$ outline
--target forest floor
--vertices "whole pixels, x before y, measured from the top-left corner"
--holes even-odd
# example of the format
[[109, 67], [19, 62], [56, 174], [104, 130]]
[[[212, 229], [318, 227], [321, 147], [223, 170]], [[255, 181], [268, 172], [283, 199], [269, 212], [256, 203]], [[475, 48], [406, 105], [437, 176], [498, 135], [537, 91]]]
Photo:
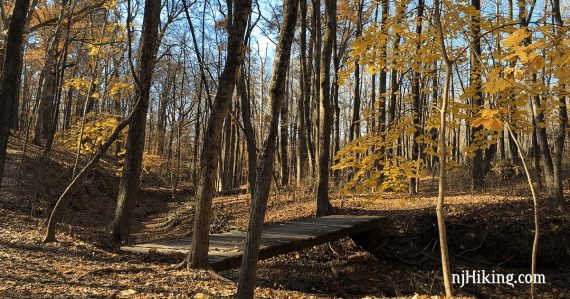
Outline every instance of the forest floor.
[[[49, 161], [39, 163], [40, 148], [31, 147], [23, 163], [20, 187], [16, 186], [22, 144], [16, 139], [11, 139], [7, 172], [0, 195], [0, 298], [64, 298], [75, 297], [114, 298], [232, 298], [236, 292], [237, 269], [216, 274], [206, 271], [173, 270], [174, 265], [181, 261], [180, 257], [123, 253], [108, 240], [109, 226], [114, 210], [118, 179], [112, 163], [107, 161], [92, 173], [66, 211], [58, 230], [58, 243], [41, 244], [50, 211], [71, 177], [74, 154], [61, 150], [54, 150]], [[332, 203], [338, 213], [388, 215], [393, 221], [388, 225], [383, 251], [370, 254], [350, 238], [262, 261], [258, 266], [256, 296], [263, 298], [370, 298], [385, 297], [422, 298], [443, 293], [437, 247], [432, 238], [436, 183], [431, 178], [422, 182], [420, 194], [413, 197], [395, 194], [376, 196], [368, 194], [341, 194], [333, 192]], [[510, 181], [490, 180], [487, 192], [471, 193], [467, 190], [468, 181], [460, 174], [455, 174], [450, 182], [450, 195], [446, 198], [448, 221], [456, 225], [449, 231], [450, 247], [466, 249], [462, 252], [452, 252], [452, 265], [454, 274], [465, 268], [506, 273], [531, 273], [526, 261], [515, 262], [498, 254], [486, 259], [468, 253], [479, 250], [483, 254], [500, 253], [507, 248], [528, 248], [532, 241], [532, 208], [528, 190], [522, 178]], [[189, 192], [179, 192], [173, 197], [166, 184], [153, 174], [145, 174], [135, 218], [133, 243], [190, 236], [193, 216], [193, 201]], [[545, 275], [547, 284], [538, 286], [539, 298], [570, 298], [570, 265], [556, 262], [557, 254], [567, 257], [570, 253], [568, 248], [570, 215], [567, 211], [554, 211], [546, 217], [544, 242], [558, 248], [562, 243], [562, 252], [543, 257], [549, 262], [539, 266], [538, 272]], [[304, 188], [283, 189], [270, 197], [266, 219], [268, 223], [314, 216], [315, 206], [308, 183]], [[249, 207], [247, 194], [215, 198], [212, 232], [246, 228]], [[529, 285], [478, 285], [455, 286], [457, 295], [469, 298], [528, 298]], [[468, 230], [478, 228], [485, 233], [476, 238]], [[519, 254], [525, 257], [526, 249]], [[411, 251], [421, 245], [421, 250]]]

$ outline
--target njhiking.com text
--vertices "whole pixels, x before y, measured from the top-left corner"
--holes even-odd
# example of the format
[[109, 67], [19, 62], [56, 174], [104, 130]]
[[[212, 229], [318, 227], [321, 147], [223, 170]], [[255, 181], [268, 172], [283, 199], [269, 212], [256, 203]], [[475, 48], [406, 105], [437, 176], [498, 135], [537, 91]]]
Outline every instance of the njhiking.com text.
[[546, 279], [544, 274], [515, 274], [511, 273], [507, 274], [501, 273], [495, 273], [494, 270], [489, 272], [484, 270], [462, 270], [460, 274], [452, 274], [452, 283], [458, 285], [462, 288], [467, 284], [505, 284], [513, 287], [517, 284], [529, 284], [533, 283], [538, 284], [546, 284]]

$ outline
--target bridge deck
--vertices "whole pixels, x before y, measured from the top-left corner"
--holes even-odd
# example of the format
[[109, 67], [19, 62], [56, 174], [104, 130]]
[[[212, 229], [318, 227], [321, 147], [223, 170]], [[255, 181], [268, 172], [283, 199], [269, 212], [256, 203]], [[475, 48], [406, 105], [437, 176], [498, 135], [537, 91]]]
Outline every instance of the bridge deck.
[[[316, 245], [333, 241], [378, 227], [383, 217], [375, 216], [333, 215], [329, 216], [277, 223], [265, 227], [262, 235], [260, 248], [259, 259], [265, 259], [279, 255], [302, 250]], [[229, 232], [210, 235], [210, 242], [209, 259], [214, 270], [219, 271], [240, 267], [246, 235], [245, 231], [231, 231]], [[182, 238], [175, 240], [167, 240], [150, 243], [120, 247], [125, 251], [143, 253], [186, 253], [190, 248], [191, 238]]]

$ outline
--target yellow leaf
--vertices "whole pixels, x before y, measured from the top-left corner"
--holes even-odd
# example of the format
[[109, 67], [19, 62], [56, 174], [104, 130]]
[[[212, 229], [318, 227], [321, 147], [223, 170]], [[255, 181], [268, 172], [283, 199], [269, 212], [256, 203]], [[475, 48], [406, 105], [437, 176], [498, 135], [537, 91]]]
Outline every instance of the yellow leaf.
[[480, 118], [478, 118], [476, 119], [471, 122], [471, 126], [474, 127], [478, 127], [482, 125], [485, 120], [486, 119]]
[[490, 129], [494, 131], [499, 131], [503, 130], [504, 126], [503, 121], [502, 121], [499, 119], [492, 119], [488, 125], [487, 129]]
[[502, 91], [510, 87], [511, 87], [511, 83], [506, 79], [502, 78], [498, 78], [494, 81], [487, 81], [484, 86], [485, 91], [491, 94], [494, 94]]
[[541, 69], [544, 65], [544, 61], [543, 57], [539, 56], [536, 56], [531, 62], [528, 66], [536, 70], [537, 70]]
[[103, 5], [104, 7], [104, 8], [108, 9], [108, 10], [116, 6], [117, 6], [117, 2], [116, 0], [112, 0], [107, 2]]
[[511, 47], [519, 45], [523, 40], [530, 36], [530, 32], [524, 28], [522, 28], [513, 32], [510, 36], [506, 38], [503, 44], [506, 47]]
[[491, 109], [485, 108], [478, 113], [479, 117], [475, 119], [471, 122], [471, 127], [477, 127], [482, 126], [487, 129], [495, 131], [500, 131], [504, 129], [504, 124], [502, 120], [498, 116], [498, 110]]

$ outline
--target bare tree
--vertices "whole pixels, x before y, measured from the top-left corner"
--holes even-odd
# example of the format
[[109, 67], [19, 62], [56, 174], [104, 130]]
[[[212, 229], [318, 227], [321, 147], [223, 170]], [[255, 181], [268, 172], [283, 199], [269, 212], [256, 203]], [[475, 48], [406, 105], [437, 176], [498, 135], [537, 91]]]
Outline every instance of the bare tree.
[[[386, 116], [386, 105], [387, 77], [387, 73], [384, 67], [380, 72], [379, 85], [379, 95], [380, 99], [379, 108], [379, 115], [378, 119], [379, 125], [379, 132], [385, 129], [387, 117]], [[382, 0], [381, 29], [384, 34], [388, 34], [387, 26], [389, 15], [389, 0]], [[382, 57], [384, 63], [386, 63], [384, 58], [386, 55], [386, 45], [383, 45], [380, 50], [380, 54]]]
[[447, 155], [446, 144], [447, 108], [449, 97], [450, 82], [452, 73], [453, 62], [448, 54], [444, 38], [443, 28], [441, 20], [440, 0], [434, 0], [434, 20], [437, 31], [439, 44], [442, 54], [444, 63], [446, 68], [445, 79], [442, 102], [439, 108], [440, 116], [439, 132], [438, 137], [439, 141], [438, 150], [440, 166], [439, 167], [439, 176], [438, 199], [436, 209], [441, 257], [442, 269], [446, 294], [447, 297], [453, 297], [453, 291], [451, 281], [451, 270], [447, 242], [444, 212], [444, 202], [446, 189]]
[[[289, 159], [288, 155], [289, 139], [289, 101], [284, 101], [286, 102], [281, 103], [280, 118], [281, 122], [280, 125], [280, 140], [279, 138], [280, 154], [281, 159], [280, 161], [281, 169], [280, 167], [281, 181], [281, 186], [287, 186], [289, 183]], [[289, 82], [286, 77], [284, 82]], [[295, 7], [295, 13], [297, 10]], [[294, 32], [290, 33], [294, 35]], [[289, 98], [289, 96], [286, 97]]]
[[[472, 104], [476, 109], [480, 109], [484, 102], [482, 89], [481, 72], [482, 67], [481, 62], [481, 58], [480, 15], [472, 15], [470, 24], [471, 36], [470, 59], [470, 70], [471, 86], [473, 86], [474, 93], [472, 99]], [[482, 189], [484, 182], [484, 175], [483, 150], [479, 148], [475, 150], [475, 155], [471, 161], [471, 186], [472, 190]], [[474, 140], [481, 130], [480, 126], [471, 129], [470, 137], [472, 142]], [[476, 11], [480, 14], [480, 0], [471, 0], [471, 4]]]
[[[563, 95], [558, 96], [559, 103], [558, 108], [559, 120], [556, 128], [553, 152], [553, 176], [552, 181], [549, 186], [549, 188], [553, 188], [549, 197], [554, 200], [553, 204], [559, 204], [563, 202], [563, 173], [562, 162], [564, 155], [564, 146], [568, 132], [568, 125], [569, 119], [567, 105], [567, 96]], [[560, 0], [552, 0], [552, 14], [556, 24], [555, 28], [558, 39], [558, 42], [562, 42], [565, 30], [565, 25], [560, 12]], [[566, 85], [561, 83], [560, 90], [565, 90]]]
[[2, 63], [2, 71], [0, 75], [0, 186], [2, 182], [10, 129], [10, 121], [11, 108], [15, 101], [18, 101], [18, 89], [19, 78], [22, 72], [22, 45], [27, 12], [30, 5], [30, 0], [16, 0], [8, 28], [7, 37], [4, 53], [4, 60]]
[[[420, 108], [421, 104], [421, 91], [420, 87], [421, 81], [421, 76], [419, 72], [414, 71], [412, 77], [412, 89], [413, 123], [416, 129], [413, 133], [411, 142], [412, 142], [411, 148], [412, 154], [411, 156], [412, 160], [418, 160], [420, 152], [419, 144], [417, 140], [420, 135], [420, 122], [421, 112]], [[416, 50], [418, 54], [422, 46], [422, 38], [421, 40], [423, 16], [425, 5], [424, 0], [418, 0], [417, 16], [418, 20], [416, 24], [416, 32], [418, 40], [416, 46]], [[416, 194], [418, 191], [418, 178], [411, 178], [409, 185], [409, 194]]]
[[287, 71], [289, 64], [297, 16], [298, 0], [284, 0], [283, 19], [280, 30], [273, 68], [272, 78], [270, 84], [271, 118], [266, 138], [264, 142], [261, 154], [258, 159], [255, 171], [255, 185], [250, 186], [250, 189], [255, 190], [252, 194], [252, 202], [245, 249], [241, 266], [237, 298], [252, 298], [255, 286], [255, 275], [259, 251], [259, 246], [271, 183], [272, 174], [274, 166], [274, 156], [276, 145], [281, 105], [284, 105]]
[[38, 114], [34, 127], [34, 132], [32, 142], [38, 146], [41, 142], [41, 138], [48, 140], [49, 129], [55, 120], [52, 113], [55, 103], [56, 83], [57, 63], [59, 52], [59, 45], [62, 34], [64, 17], [66, 8], [69, 3], [69, 0], [64, 0], [61, 4], [56, 28], [47, 50], [45, 64], [43, 70], [43, 82], [39, 101]]
[[202, 145], [200, 164], [200, 172], [197, 189], [197, 199], [192, 238], [192, 243], [187, 260], [187, 267], [192, 268], [208, 268], [209, 229], [212, 200], [215, 189], [215, 180], [220, 154], [221, 146], [220, 146], [223, 121], [229, 110], [240, 67], [243, 63], [244, 51], [243, 41], [251, 9], [251, 0], [235, 0], [233, 4], [233, 19], [228, 17], [228, 35], [227, 52], [225, 65], [219, 80], [218, 89], [207, 124], [205, 135], [206, 137]]
[[[349, 137], [349, 141], [351, 141], [355, 138], [360, 136], [360, 117], [361, 95], [361, 77], [360, 62], [355, 60], [354, 83], [354, 95], [353, 110], [352, 121], [350, 127]], [[356, 38], [358, 38], [362, 35], [363, 19], [363, 9], [364, 3], [360, 0], [357, 3], [357, 17], [356, 34]]]
[[296, 146], [297, 153], [296, 156], [296, 181], [299, 186], [303, 178], [307, 175], [308, 161], [307, 131], [306, 126], [307, 121], [305, 117], [308, 104], [310, 101], [310, 82], [309, 71], [307, 68], [307, 47], [306, 43], [307, 37], [307, 0], [299, 0], [300, 28], [300, 52], [301, 74], [300, 82], [301, 96], [298, 100], [297, 105], [297, 130], [298, 138]]
[[317, 216], [323, 216], [330, 213], [331, 207], [328, 194], [329, 173], [330, 165], [330, 150], [332, 117], [332, 109], [330, 101], [330, 67], [333, 47], [336, 30], [336, 0], [328, 0], [325, 2], [326, 20], [326, 24], [320, 70], [320, 80], [319, 121], [320, 133], [319, 137], [318, 166], [317, 208]]
[[140, 101], [139, 109], [135, 111], [129, 128], [127, 140], [127, 151], [125, 156], [117, 201], [117, 205], [113, 222], [112, 237], [115, 241], [119, 241], [127, 243], [130, 235], [130, 223], [136, 204], [136, 200], [139, 188], [145, 137], [145, 130], [147, 113], [149, 102], [151, 84], [158, 46], [158, 30], [160, 23], [160, 15], [161, 7], [160, 0], [146, 0], [143, 24], [143, 32], [141, 38], [138, 78], [138, 87], [136, 91], [135, 98]]
[[[146, 82], [148, 76], [149, 87], [153, 69], [149, 70], [143, 68], [150, 66], [154, 67], [154, 62], [148, 61], [139, 65], [139, 70], [137, 75], [131, 62], [131, 70], [136, 84], [138, 96], [131, 112], [127, 118], [117, 125], [110, 136], [105, 143], [101, 145], [95, 154], [66, 188], [60, 197], [51, 213], [45, 235], [43, 241], [45, 243], [57, 241], [55, 235], [57, 222], [59, 221], [64, 208], [68, 203], [71, 198], [71, 195], [79, 189], [81, 183], [89, 172], [94, 168], [113, 143], [116, 141], [122, 131], [129, 126], [135, 117], [141, 113], [140, 111], [143, 107], [142, 86], [141, 82]], [[143, 21], [143, 33], [141, 45], [149, 45], [145, 48], [142, 48], [141, 59], [146, 58], [150, 60], [157, 54], [152, 54], [157, 46], [157, 31], [153, 30], [160, 22], [160, 0], [146, 0]], [[131, 19], [127, 19], [127, 25], [130, 26]], [[129, 59], [131, 52], [129, 47]], [[130, 42], [130, 31], [128, 37]]]

